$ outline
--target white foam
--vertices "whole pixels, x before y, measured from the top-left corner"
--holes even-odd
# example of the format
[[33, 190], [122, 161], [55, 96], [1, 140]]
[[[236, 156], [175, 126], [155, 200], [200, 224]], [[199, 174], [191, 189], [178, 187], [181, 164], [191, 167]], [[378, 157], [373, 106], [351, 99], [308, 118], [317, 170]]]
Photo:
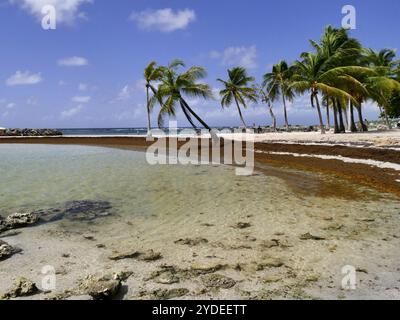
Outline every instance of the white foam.
[[272, 152], [256, 151], [256, 153], [264, 153], [274, 155], [289, 155], [297, 157], [309, 157], [318, 158], [326, 160], [337, 160], [342, 161], [346, 163], [355, 163], [364, 164], [385, 169], [392, 169], [400, 172], [400, 164], [393, 163], [389, 162], [378, 161], [370, 159], [359, 159], [340, 156], [324, 155], [304, 154], [285, 152]]

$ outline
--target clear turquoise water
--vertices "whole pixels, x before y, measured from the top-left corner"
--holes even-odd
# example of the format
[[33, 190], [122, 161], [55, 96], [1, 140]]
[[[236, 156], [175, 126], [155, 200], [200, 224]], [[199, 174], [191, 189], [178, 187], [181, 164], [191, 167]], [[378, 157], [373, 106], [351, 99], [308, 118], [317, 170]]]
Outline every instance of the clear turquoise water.
[[[25, 229], [17, 236], [5, 238], [10, 244], [24, 249], [22, 254], [2, 262], [0, 272], [0, 294], [8, 288], [15, 277], [23, 275], [40, 281], [40, 270], [45, 265], [68, 268], [68, 274], [60, 277], [60, 290], [71, 288], [82, 275], [100, 273], [122, 267], [136, 271], [129, 286], [133, 296], [139, 287], [149, 285], [151, 290], [155, 284], [136, 281], [149, 277], [149, 265], [127, 260], [115, 265], [107, 258], [113, 251], [145, 250], [152, 249], [163, 254], [162, 263], [187, 268], [193, 264], [222, 263], [232, 267], [226, 272], [240, 282], [233, 290], [222, 292], [219, 298], [243, 298], [236, 289], [260, 291], [270, 288], [259, 280], [273, 271], [285, 280], [275, 286], [304, 285], [304, 277], [317, 274], [323, 283], [312, 283], [315, 297], [335, 298], [343, 293], [340, 287], [343, 265], [351, 265], [366, 269], [370, 273], [362, 275], [368, 285], [353, 293], [355, 297], [398, 297], [397, 283], [398, 277], [400, 206], [399, 199], [331, 177], [283, 169], [266, 168], [266, 174], [256, 173], [250, 177], [236, 176], [234, 168], [216, 165], [189, 166], [175, 165], [150, 166], [146, 162], [144, 153], [95, 147], [50, 145], [0, 145], [0, 215], [5, 216], [15, 212], [39, 210], [58, 206], [68, 201], [80, 200], [109, 201], [114, 208], [111, 216], [97, 220], [93, 223], [72, 222], [67, 219]], [[276, 257], [285, 260], [285, 266], [276, 270], [256, 271], [255, 263]], [[331, 190], [339, 186], [352, 197], [319, 197], [317, 190], [327, 188]], [[192, 248], [176, 244], [177, 239], [203, 237], [209, 242]], [[287, 247], [265, 248], [262, 242], [278, 238]], [[299, 237], [307, 233], [325, 237], [327, 241], [301, 241]], [[239, 222], [249, 223], [250, 227], [242, 230], [234, 227]], [[67, 265], [61, 253], [72, 253]], [[83, 234], [94, 236], [96, 241], [84, 240]], [[189, 286], [195, 291], [199, 288], [195, 279]], [[245, 271], [237, 271], [234, 267], [240, 262]], [[97, 242], [105, 245], [105, 249], [96, 247]]]

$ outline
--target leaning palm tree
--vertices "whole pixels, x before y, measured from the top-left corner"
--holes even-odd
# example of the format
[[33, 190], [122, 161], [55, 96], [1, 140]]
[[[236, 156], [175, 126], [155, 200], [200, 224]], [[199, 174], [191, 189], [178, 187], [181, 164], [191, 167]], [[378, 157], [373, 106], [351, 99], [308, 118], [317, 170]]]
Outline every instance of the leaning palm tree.
[[158, 118], [158, 123], [159, 127], [163, 127], [163, 120], [166, 115], [172, 116], [176, 116], [176, 107], [179, 105], [185, 116], [194, 129], [198, 129], [193, 120], [192, 116], [204, 127], [210, 131], [211, 129], [194, 111], [189, 105], [185, 98], [186, 97], [198, 97], [206, 99], [209, 99], [213, 97], [211, 89], [208, 84], [198, 83], [198, 80], [203, 79], [206, 75], [205, 69], [201, 67], [197, 66], [192, 67], [182, 73], [178, 73], [178, 68], [184, 66], [183, 62], [179, 60], [174, 60], [164, 71], [161, 83], [158, 87], [157, 96], [156, 98], [163, 101], [161, 109]]
[[220, 90], [221, 102], [222, 107], [226, 107], [230, 106], [234, 102], [235, 102], [241, 121], [244, 127], [247, 128], [240, 106], [241, 104], [244, 108], [248, 108], [247, 107], [246, 101], [257, 102], [257, 93], [255, 88], [249, 85], [256, 80], [255, 78], [248, 76], [246, 69], [241, 67], [238, 67], [228, 70], [228, 75], [229, 79], [227, 81], [220, 79], [216, 79], [224, 85], [224, 89]]
[[[160, 81], [163, 75], [165, 67], [160, 67], [162, 66], [157, 67], [157, 62], [153, 61], [145, 68], [144, 73], [145, 85], [146, 89], [147, 105], [148, 124], [148, 128], [147, 132], [148, 136], [151, 136], [151, 113], [154, 105], [153, 101], [155, 100], [150, 98], [150, 89], [152, 93], [155, 98], [157, 95], [157, 91], [153, 83], [154, 82]], [[159, 103], [162, 104], [162, 102]]]
[[292, 88], [290, 84], [292, 76], [292, 68], [288, 66], [287, 61], [281, 60], [278, 64], [274, 65], [271, 72], [264, 75], [264, 80], [263, 85], [267, 91], [273, 93], [274, 99], [275, 100], [282, 98], [284, 113], [284, 117], [286, 129], [289, 130], [289, 125], [287, 112], [286, 101], [292, 101], [294, 98], [294, 93]]

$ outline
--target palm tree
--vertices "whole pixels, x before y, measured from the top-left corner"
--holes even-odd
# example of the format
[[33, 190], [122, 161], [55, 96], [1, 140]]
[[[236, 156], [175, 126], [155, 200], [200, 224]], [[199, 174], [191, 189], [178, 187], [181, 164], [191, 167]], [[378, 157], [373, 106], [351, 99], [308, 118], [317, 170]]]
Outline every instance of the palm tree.
[[247, 107], [246, 101], [257, 102], [257, 93], [254, 87], [249, 86], [251, 82], [255, 82], [255, 78], [248, 76], [245, 68], [238, 67], [228, 70], [228, 75], [229, 79], [227, 81], [220, 79], [216, 79], [223, 84], [225, 88], [220, 91], [221, 101], [222, 107], [227, 107], [231, 105], [234, 101], [237, 107], [238, 112], [242, 123], [245, 128], [248, 128], [244, 120], [240, 106], [241, 104], [244, 108], [248, 108]]
[[308, 52], [302, 54], [302, 60], [296, 61], [294, 66], [295, 70], [293, 77], [292, 87], [298, 91], [299, 93], [310, 92], [311, 104], [312, 107], [317, 109], [320, 125], [321, 133], [325, 135], [325, 129], [320, 106], [319, 97], [320, 94], [341, 99], [354, 101], [354, 98], [342, 88], [345, 86], [356, 85], [360, 86], [362, 84], [350, 74], [364, 71], [365, 68], [356, 66], [336, 67], [330, 67], [325, 56], [320, 53], [314, 53]]
[[264, 74], [264, 79], [263, 86], [267, 88], [266, 91], [273, 93], [274, 100], [282, 98], [284, 113], [284, 117], [286, 129], [289, 130], [289, 125], [287, 112], [286, 101], [293, 101], [294, 93], [291, 86], [292, 70], [288, 65], [286, 61], [282, 60], [278, 64], [274, 65], [271, 73]]
[[273, 111], [273, 101], [277, 98], [274, 96], [274, 92], [269, 91], [269, 92], [264, 91], [264, 90], [261, 85], [261, 87], [258, 88], [259, 95], [261, 98], [261, 100], [262, 102], [267, 104], [270, 115], [272, 119], [272, 127], [274, 132], [276, 131], [277, 123], [276, 117]]
[[[147, 104], [148, 126], [148, 136], [151, 136], [151, 113], [154, 105], [153, 100], [150, 96], [150, 89], [152, 93], [155, 98], [157, 95], [157, 91], [153, 84], [153, 82], [155, 82], [160, 81], [163, 75], [164, 71], [165, 68], [160, 66], [156, 68], [157, 62], [153, 61], [145, 68], [144, 72], [144, 76], [146, 89]], [[162, 105], [162, 102], [159, 103]]]
[[366, 87], [367, 87], [371, 98], [376, 101], [381, 110], [383, 109], [384, 118], [389, 129], [392, 129], [389, 119], [388, 112], [391, 96], [395, 91], [400, 90], [400, 86], [399, 82], [395, 80], [395, 68], [399, 62], [394, 60], [396, 56], [396, 51], [391, 49], [383, 49], [379, 51], [376, 51], [372, 49], [365, 49], [363, 53], [363, 62], [370, 67], [376, 72], [376, 75], [369, 77], [365, 80]]
[[192, 115], [203, 126], [211, 132], [211, 128], [194, 112], [185, 99], [184, 96], [193, 97], [200, 97], [206, 99], [214, 98], [213, 97], [211, 89], [207, 84], [198, 83], [198, 80], [203, 79], [206, 75], [205, 69], [198, 66], [191, 67], [182, 73], [178, 73], [178, 68], [185, 66], [183, 62], [179, 60], [174, 60], [165, 69], [157, 93], [157, 99], [164, 101], [161, 108], [158, 118], [159, 127], [163, 127], [163, 120], [165, 115], [174, 116], [176, 115], [176, 107], [179, 105], [191, 125], [196, 129], [197, 128], [192, 119]]
[[[327, 26], [319, 42], [310, 40], [312, 47], [325, 59], [323, 69], [328, 70], [331, 68], [335, 68], [345, 66], [358, 65], [357, 61], [360, 59], [361, 45], [358, 40], [349, 37], [348, 30], [343, 28], [339, 29]], [[327, 108], [327, 120], [328, 124], [326, 128], [330, 128], [329, 103], [331, 97], [325, 96], [324, 101]], [[333, 103], [334, 120], [337, 120], [337, 112], [339, 112], [341, 123], [343, 122], [341, 109], [338, 109]], [[356, 131], [356, 128], [354, 120], [352, 102], [350, 104], [352, 131]], [[342, 86], [342, 89], [347, 92], [351, 89], [355, 89], [354, 83], [351, 83], [348, 88]], [[339, 129], [337, 125], [335, 128], [335, 133], [340, 131], [345, 132], [344, 128]], [[359, 85], [357, 89], [361, 88]]]

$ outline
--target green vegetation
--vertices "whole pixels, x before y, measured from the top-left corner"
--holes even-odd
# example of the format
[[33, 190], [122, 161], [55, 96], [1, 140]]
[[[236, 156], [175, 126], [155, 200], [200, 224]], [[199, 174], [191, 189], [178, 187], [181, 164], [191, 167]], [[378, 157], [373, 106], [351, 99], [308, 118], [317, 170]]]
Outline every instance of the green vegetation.
[[[358, 40], [351, 37], [348, 30], [334, 28], [328, 25], [319, 41], [310, 40], [311, 50], [301, 54], [299, 59], [289, 65], [284, 59], [273, 66], [271, 72], [265, 74], [261, 85], [255, 84], [255, 78], [248, 75], [246, 69], [240, 66], [228, 70], [228, 80], [216, 79], [224, 85], [220, 93], [222, 107], [228, 107], [235, 103], [242, 125], [247, 128], [241, 107], [247, 108], [248, 103], [266, 103], [273, 122], [272, 127], [276, 131], [276, 118], [273, 111], [273, 104], [282, 101], [286, 131], [290, 129], [287, 107], [287, 102], [292, 102], [297, 95], [308, 95], [310, 99], [310, 106], [315, 109], [318, 115], [320, 129], [322, 134], [331, 129], [331, 114], [333, 114], [334, 133], [346, 133], [345, 121], [348, 125], [348, 129], [353, 132], [369, 130], [363, 119], [363, 104], [368, 101], [376, 102], [388, 128], [391, 128], [389, 118], [400, 117], [400, 63], [396, 58], [396, 50], [384, 49], [379, 51], [363, 48]], [[159, 66], [153, 61], [145, 70], [147, 97], [148, 127], [150, 133], [150, 115], [155, 104], [159, 103], [158, 126], [163, 126], [164, 116], [176, 116], [176, 106], [180, 106], [190, 124], [196, 129], [195, 118], [200, 125], [209, 130], [210, 128], [189, 105], [187, 97], [214, 99], [210, 86], [199, 81], [205, 78], [206, 74], [204, 67], [194, 66], [182, 72], [178, 71], [185, 66], [181, 60], [173, 60], [168, 67]], [[326, 124], [325, 126], [322, 106], [326, 109]], [[355, 118], [357, 113], [359, 125], [358, 129]], [[160, 83], [156, 87], [155, 82]], [[350, 116], [347, 120], [347, 112]]]

